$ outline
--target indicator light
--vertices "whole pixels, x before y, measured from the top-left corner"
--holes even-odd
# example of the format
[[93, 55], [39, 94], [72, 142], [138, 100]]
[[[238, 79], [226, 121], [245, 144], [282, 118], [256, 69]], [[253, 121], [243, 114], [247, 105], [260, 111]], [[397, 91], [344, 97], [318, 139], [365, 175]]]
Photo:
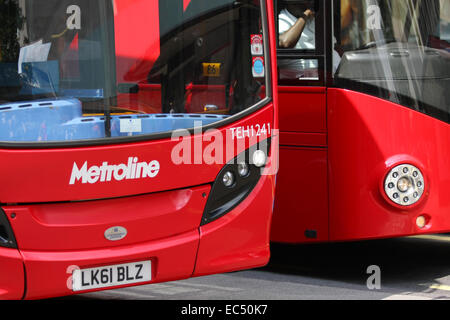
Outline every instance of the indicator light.
[[253, 154], [253, 164], [257, 167], [263, 167], [266, 163], [266, 155], [263, 151], [259, 150], [256, 150]]
[[422, 216], [417, 217], [416, 221], [416, 225], [420, 228], [422, 229], [423, 228], [426, 226], [426, 219], [425, 217], [421, 215]]

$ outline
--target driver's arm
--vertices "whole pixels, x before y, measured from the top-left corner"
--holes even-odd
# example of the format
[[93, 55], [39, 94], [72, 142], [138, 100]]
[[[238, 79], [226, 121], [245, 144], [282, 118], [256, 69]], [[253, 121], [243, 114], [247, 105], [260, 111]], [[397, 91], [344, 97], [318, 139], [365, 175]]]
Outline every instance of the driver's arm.
[[307, 9], [302, 16], [298, 18], [295, 24], [289, 29], [285, 32], [279, 36], [279, 48], [291, 48], [295, 47], [301, 36], [308, 20], [314, 17], [314, 13], [311, 9]]

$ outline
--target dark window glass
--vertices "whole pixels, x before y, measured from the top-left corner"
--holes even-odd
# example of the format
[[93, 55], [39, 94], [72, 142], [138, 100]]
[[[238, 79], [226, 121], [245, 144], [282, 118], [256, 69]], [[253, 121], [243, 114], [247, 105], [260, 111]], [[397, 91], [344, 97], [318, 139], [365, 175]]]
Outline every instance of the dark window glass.
[[382, 0], [378, 1], [342, 0], [337, 2], [335, 17], [340, 17], [340, 25], [336, 28], [339, 33], [339, 45], [342, 56], [339, 67], [335, 75], [335, 86], [360, 91], [403, 105], [450, 123], [450, 48], [449, 35], [450, 13], [450, 0], [398, 0], [394, 1]]
[[311, 84], [315, 85], [323, 83], [323, 63], [324, 59], [323, 52], [323, 15], [322, 11], [321, 0], [312, 1], [302, 0], [276, 0], [276, 9], [277, 7], [276, 21], [278, 36], [277, 42], [278, 48], [278, 69], [279, 83], [282, 85], [304, 85]]
[[123, 0], [0, 0], [0, 99], [0, 141], [69, 141], [152, 134], [194, 127], [194, 121], [201, 121], [203, 126], [219, 121], [253, 106], [266, 97], [266, 64], [260, 2], [251, 0], [238, 1], [222, 0], [151, 0], [145, 1]]

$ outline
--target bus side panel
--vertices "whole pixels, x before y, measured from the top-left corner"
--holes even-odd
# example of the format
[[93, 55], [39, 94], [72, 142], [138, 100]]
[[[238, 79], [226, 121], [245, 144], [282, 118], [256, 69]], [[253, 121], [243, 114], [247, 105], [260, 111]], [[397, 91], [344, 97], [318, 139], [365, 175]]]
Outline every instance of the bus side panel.
[[[329, 143], [330, 241], [402, 236], [424, 233], [450, 232], [450, 200], [448, 189], [450, 182], [450, 128], [448, 124], [396, 104], [363, 94], [341, 89], [329, 89]], [[411, 162], [422, 170], [425, 178], [425, 193], [420, 202], [409, 208], [402, 208], [392, 205], [384, 194], [384, 180], [391, 167], [398, 164]], [[427, 217], [428, 224], [422, 230], [416, 226], [416, 218], [421, 215]]]
[[[326, 88], [318, 87], [313, 88], [309, 87], [290, 87], [278, 86], [280, 110], [279, 118], [281, 132], [295, 132], [313, 134], [321, 134], [326, 135], [327, 130], [326, 109]], [[283, 145], [283, 141], [279, 142]]]
[[280, 106], [280, 171], [278, 175], [273, 218], [271, 232], [271, 241], [292, 243], [326, 241], [328, 240], [328, 203], [327, 170], [327, 133], [326, 88], [322, 87], [298, 87], [278, 86]]
[[[226, 272], [249, 268], [260, 267], [268, 263], [270, 253], [269, 242], [269, 237], [273, 204], [274, 188], [274, 176], [262, 176], [256, 187], [250, 194], [240, 205], [224, 216], [219, 219], [201, 227], [200, 230], [200, 242], [195, 271], [193, 276], [200, 276], [209, 274]], [[265, 232], [254, 232], [251, 230], [265, 230]]]
[[313, 241], [328, 241], [328, 199], [327, 176], [327, 152], [325, 149], [319, 150], [311, 148], [288, 147], [282, 146], [280, 149], [280, 167], [277, 179], [274, 210], [271, 231], [271, 241], [278, 242], [289, 242], [293, 243]]
[[24, 268], [21, 255], [18, 250], [14, 249], [4, 248], [0, 248], [0, 300], [10, 299], [11, 300], [17, 300], [22, 298], [24, 293], [25, 287], [25, 281]]

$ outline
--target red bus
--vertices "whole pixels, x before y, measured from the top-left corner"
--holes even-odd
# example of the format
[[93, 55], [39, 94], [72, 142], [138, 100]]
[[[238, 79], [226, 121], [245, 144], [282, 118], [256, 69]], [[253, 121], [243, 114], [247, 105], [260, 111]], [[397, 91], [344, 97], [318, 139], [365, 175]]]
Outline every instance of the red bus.
[[265, 265], [269, 258], [269, 231], [274, 198], [276, 160], [277, 101], [275, 67], [276, 45], [269, 40], [275, 38], [272, 3], [258, 0], [231, 1], [171, 0], [18, 0], [0, 2], [0, 173], [2, 184], [0, 191], [0, 299], [34, 299], [173, 280]]
[[276, 0], [274, 4], [278, 39], [277, 43], [280, 144], [280, 169], [278, 174], [271, 237], [273, 242], [300, 243], [338, 241], [383, 238], [450, 231], [450, 126], [450, 0], [378, 0], [302, 1]]

